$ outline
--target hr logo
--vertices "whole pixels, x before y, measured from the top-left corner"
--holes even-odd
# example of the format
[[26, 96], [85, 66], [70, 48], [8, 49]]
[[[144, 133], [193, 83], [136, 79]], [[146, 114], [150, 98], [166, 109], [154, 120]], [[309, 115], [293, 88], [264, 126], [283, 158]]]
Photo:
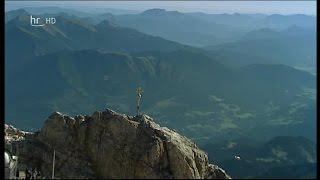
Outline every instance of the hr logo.
[[54, 24], [56, 23], [56, 19], [53, 17], [45, 18], [44, 20], [39, 17], [33, 17], [31, 14], [30, 17], [30, 25], [33, 26], [37, 27], [46, 25], [47, 24]]

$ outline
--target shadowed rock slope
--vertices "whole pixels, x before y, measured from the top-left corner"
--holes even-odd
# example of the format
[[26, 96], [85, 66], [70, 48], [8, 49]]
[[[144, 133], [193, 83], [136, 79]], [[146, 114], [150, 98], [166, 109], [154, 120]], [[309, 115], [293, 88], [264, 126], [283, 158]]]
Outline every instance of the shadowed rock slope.
[[[136, 117], [119, 114], [111, 110], [95, 111], [92, 116], [84, 116], [80, 115], [73, 118], [69, 116], [56, 112], [49, 117], [41, 130], [25, 137], [25, 133], [18, 133], [25, 138], [7, 142], [13, 144], [19, 156], [20, 166], [35, 167], [41, 170], [42, 174], [47, 177], [51, 176], [53, 149], [55, 149], [56, 156], [55, 171], [56, 178], [176, 178], [225, 179], [230, 177], [224, 170], [215, 165], [209, 164], [207, 154], [196, 146], [196, 144], [178, 133], [165, 127], [161, 127], [156, 123], [148, 115], [134, 116]], [[13, 136], [17, 133], [6, 133], [6, 140], [9, 136]], [[6, 126], [7, 129], [12, 126]]]

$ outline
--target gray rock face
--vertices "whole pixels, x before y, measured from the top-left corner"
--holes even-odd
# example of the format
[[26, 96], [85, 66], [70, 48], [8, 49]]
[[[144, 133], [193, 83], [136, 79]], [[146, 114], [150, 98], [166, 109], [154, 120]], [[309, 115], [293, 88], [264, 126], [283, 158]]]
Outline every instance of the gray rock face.
[[16, 141], [16, 145], [19, 150], [20, 162], [30, 166], [40, 168], [42, 173], [47, 177], [51, 177], [53, 149], [56, 151], [55, 177], [60, 178], [171, 178], [223, 179], [230, 178], [222, 169], [215, 165], [209, 164], [207, 154], [198, 148], [195, 144], [185, 137], [165, 127], [161, 127], [148, 116], [144, 115], [137, 117], [133, 117], [119, 114], [108, 109], [101, 112], [97, 111], [91, 116], [77, 116], [73, 118], [56, 112], [49, 117], [40, 131], [20, 141]]

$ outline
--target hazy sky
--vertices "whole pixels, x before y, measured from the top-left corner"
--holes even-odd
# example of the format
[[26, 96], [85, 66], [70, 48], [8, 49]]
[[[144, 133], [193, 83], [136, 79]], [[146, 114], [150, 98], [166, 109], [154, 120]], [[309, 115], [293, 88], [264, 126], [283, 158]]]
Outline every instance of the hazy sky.
[[9, 10], [29, 6], [57, 6], [67, 8], [72, 8], [74, 9], [83, 8], [87, 9], [92, 8], [110, 8], [132, 10], [136, 10], [141, 11], [153, 8], [163, 8], [169, 10], [176, 10], [182, 12], [197, 12], [214, 13], [250, 13], [281, 14], [301, 14], [316, 15], [316, 1], [92, 1], [88, 2], [84, 1], [52, 1], [48, 2], [42, 1], [6, 1], [6, 10]]

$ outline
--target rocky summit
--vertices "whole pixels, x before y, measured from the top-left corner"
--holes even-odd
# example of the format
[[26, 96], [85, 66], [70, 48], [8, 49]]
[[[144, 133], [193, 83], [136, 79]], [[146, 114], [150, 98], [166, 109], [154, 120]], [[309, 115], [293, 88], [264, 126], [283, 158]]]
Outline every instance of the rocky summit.
[[[56, 112], [49, 116], [44, 125], [39, 131], [31, 134], [14, 129], [14, 132], [12, 126], [5, 126], [5, 131], [11, 133], [6, 133], [6, 139], [12, 139], [5, 142], [11, 144], [19, 157], [19, 167], [38, 168], [44, 177], [51, 177], [52, 169], [53, 153], [55, 149], [55, 178], [79, 178], [83, 179], [90, 178], [166, 178], [210, 179], [230, 179], [230, 176], [222, 169], [215, 165], [209, 164], [207, 154], [198, 148], [196, 144], [173, 130], [161, 126], [154, 122], [152, 118], [146, 115], [134, 116], [123, 115], [115, 112], [109, 109], [102, 111], [96, 111], [90, 116], [84, 116], [80, 115], [73, 117]], [[18, 133], [19, 138], [10, 138], [9, 136], [15, 137]]]

